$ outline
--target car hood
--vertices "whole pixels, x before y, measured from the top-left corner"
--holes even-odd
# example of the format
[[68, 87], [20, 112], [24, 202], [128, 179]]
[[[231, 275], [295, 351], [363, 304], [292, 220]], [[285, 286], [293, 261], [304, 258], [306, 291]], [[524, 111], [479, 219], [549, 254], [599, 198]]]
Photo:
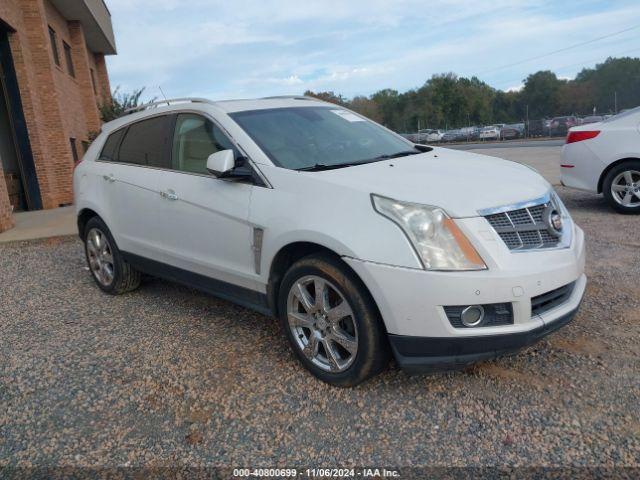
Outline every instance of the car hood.
[[431, 152], [329, 171], [305, 173], [342, 186], [399, 200], [441, 207], [453, 218], [478, 216], [478, 210], [504, 206], [541, 197], [549, 191], [551, 185], [536, 171], [517, 163], [489, 156], [435, 147]]

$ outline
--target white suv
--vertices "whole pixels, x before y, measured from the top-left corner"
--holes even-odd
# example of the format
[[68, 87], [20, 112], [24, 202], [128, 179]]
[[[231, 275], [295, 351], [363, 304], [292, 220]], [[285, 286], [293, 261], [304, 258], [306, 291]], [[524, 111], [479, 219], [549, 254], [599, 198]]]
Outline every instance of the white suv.
[[312, 373], [330, 384], [352, 386], [383, 370], [392, 354], [401, 367], [411, 372], [453, 368], [522, 348], [571, 321], [579, 306], [586, 286], [584, 237], [549, 184], [535, 171], [519, 164], [485, 156], [417, 145], [345, 108], [304, 97], [213, 102], [197, 99], [169, 100], [165, 106], [155, 104], [106, 124], [75, 171], [74, 184], [80, 237], [85, 241], [87, 262], [99, 288], [115, 295], [138, 287], [142, 272], [180, 282], [279, 318], [295, 354]]

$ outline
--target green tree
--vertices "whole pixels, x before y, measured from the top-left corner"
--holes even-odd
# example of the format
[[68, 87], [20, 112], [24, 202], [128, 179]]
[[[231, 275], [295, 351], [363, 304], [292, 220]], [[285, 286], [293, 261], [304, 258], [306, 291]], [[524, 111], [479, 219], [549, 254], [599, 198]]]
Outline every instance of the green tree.
[[[140, 98], [145, 89], [144, 87], [136, 90], [130, 93], [124, 93], [120, 91], [120, 87], [118, 86], [113, 91], [111, 97], [111, 101], [105, 103], [99, 106], [100, 115], [103, 122], [108, 122], [122, 116], [126, 110], [132, 108], [142, 105], [144, 104], [140, 102]], [[153, 97], [148, 103], [155, 101]]]
[[587, 68], [578, 73], [574, 83], [583, 87], [587, 85], [591, 93], [591, 108], [596, 107], [599, 112], [605, 113], [614, 111], [616, 102], [618, 111], [625, 108], [630, 108], [640, 105], [640, 59], [627, 57], [621, 58], [607, 58], [605, 62], [598, 64], [592, 69]]
[[559, 95], [562, 86], [565, 81], [558, 79], [555, 73], [548, 71], [539, 71], [530, 75], [525, 79], [524, 86], [521, 92], [521, 101], [523, 105], [528, 105], [529, 118], [541, 118], [547, 116], [558, 115], [559, 99]]

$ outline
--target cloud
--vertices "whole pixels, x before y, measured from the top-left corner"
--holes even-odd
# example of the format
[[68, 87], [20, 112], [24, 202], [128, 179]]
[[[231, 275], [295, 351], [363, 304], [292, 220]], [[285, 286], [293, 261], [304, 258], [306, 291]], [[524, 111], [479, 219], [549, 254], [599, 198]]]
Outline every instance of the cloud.
[[427, 3], [416, 0], [305, 0], [237, 0], [233, 2], [200, 0], [107, 0], [114, 24], [119, 54], [108, 59], [112, 84], [133, 87], [148, 85], [150, 91], [160, 84], [170, 96], [181, 96], [199, 92], [218, 99], [223, 94], [235, 97], [300, 93], [307, 89], [332, 90], [346, 95], [367, 94], [386, 87], [402, 90], [420, 86], [433, 74], [452, 71], [466, 76], [477, 75], [498, 88], [515, 88], [530, 72], [545, 68], [564, 68], [563, 75], [570, 76], [581, 68], [580, 62], [601, 55], [603, 59], [608, 55], [637, 44], [640, 30], [574, 50], [509, 68], [499, 67], [630, 26], [640, 15], [640, 5], [631, 0], [621, 1], [615, 5], [599, 0], [570, 0], [559, 5], [556, 1], [493, 0], [489, 3], [454, 0], [437, 0]]

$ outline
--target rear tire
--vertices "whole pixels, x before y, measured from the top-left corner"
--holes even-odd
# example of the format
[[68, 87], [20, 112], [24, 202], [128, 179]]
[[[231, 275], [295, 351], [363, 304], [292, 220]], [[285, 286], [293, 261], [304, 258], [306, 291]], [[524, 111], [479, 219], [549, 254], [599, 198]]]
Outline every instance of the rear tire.
[[316, 377], [332, 385], [344, 387], [354, 386], [382, 371], [388, 364], [390, 356], [384, 327], [375, 303], [358, 277], [338, 259], [329, 255], [321, 254], [304, 257], [289, 268], [281, 283], [278, 298], [278, 310], [284, 332], [295, 354], [305, 367]]
[[603, 192], [604, 196], [611, 207], [618, 212], [624, 214], [640, 214], [640, 160], [630, 160], [617, 165], [608, 172], [603, 182]]
[[124, 260], [106, 224], [98, 217], [93, 217], [87, 222], [83, 236], [85, 247], [85, 253], [88, 266], [94, 280], [100, 289], [108, 294], [117, 295], [137, 289], [141, 281], [141, 273], [135, 269]]

